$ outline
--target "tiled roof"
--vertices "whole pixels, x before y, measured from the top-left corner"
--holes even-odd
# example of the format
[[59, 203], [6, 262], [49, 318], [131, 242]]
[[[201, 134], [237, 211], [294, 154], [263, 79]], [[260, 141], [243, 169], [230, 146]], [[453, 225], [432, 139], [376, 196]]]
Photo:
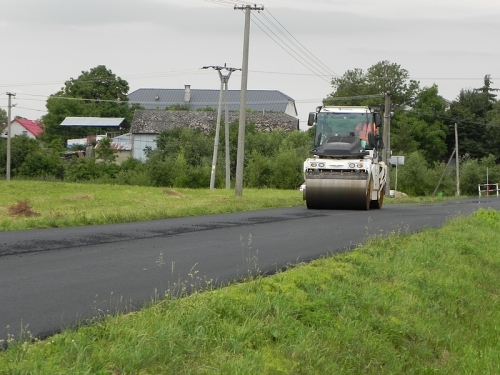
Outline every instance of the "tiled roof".
[[[169, 130], [178, 127], [183, 127], [202, 130], [206, 135], [215, 128], [216, 123], [217, 113], [213, 111], [181, 111], [149, 110], [136, 110], [131, 125], [131, 133], [136, 134], [158, 134], [165, 130]], [[260, 112], [251, 112], [246, 114], [246, 121], [250, 123], [254, 122], [258, 130], [263, 131], [271, 131], [276, 130], [293, 131], [299, 129], [299, 123], [297, 118], [284, 113], [274, 113], [268, 112], [264, 114]], [[230, 123], [239, 120], [239, 113], [235, 111], [228, 112]]]
[[[131, 92], [128, 96], [130, 104], [137, 103], [146, 109], [165, 109], [165, 107], [177, 104], [184, 105], [188, 105], [192, 111], [201, 108], [211, 107], [217, 109], [219, 100], [220, 90], [194, 89], [190, 89], [190, 98], [189, 102], [185, 102], [185, 89], [166, 89], [144, 88]], [[247, 90], [247, 107], [254, 111], [285, 112], [289, 102], [295, 100], [290, 97], [277, 90]], [[240, 90], [228, 90], [228, 110], [233, 111], [239, 110], [240, 102]], [[223, 110], [224, 108], [224, 98], [223, 96]]]
[[43, 126], [39, 121], [35, 121], [26, 119], [15, 119], [14, 121], [18, 122], [21, 125], [34, 135], [36, 138], [40, 133], [44, 132], [42, 128]]

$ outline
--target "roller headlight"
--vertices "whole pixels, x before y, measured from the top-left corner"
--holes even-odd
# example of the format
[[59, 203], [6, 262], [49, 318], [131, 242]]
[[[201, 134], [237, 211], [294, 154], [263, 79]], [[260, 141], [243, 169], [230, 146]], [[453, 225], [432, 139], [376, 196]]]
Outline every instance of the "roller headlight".
[[349, 168], [355, 168], [355, 163], [349, 163]]
[[318, 167], [322, 168], [325, 167], [325, 163], [318, 163]]

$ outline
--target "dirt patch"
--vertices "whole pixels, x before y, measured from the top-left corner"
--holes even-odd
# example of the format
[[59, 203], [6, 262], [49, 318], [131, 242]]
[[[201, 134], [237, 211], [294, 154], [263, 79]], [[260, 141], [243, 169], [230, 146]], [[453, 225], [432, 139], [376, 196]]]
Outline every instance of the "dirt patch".
[[26, 216], [24, 217], [40, 216], [40, 214], [36, 212], [32, 209], [28, 200], [23, 200], [25, 201], [19, 201], [15, 204], [8, 207], [8, 212], [10, 216]]
[[91, 200], [94, 198], [91, 195], [83, 193], [79, 193], [75, 195], [70, 197], [64, 198], [60, 199], [62, 200], [67, 201], [72, 201], [87, 200]]
[[173, 190], [168, 189], [164, 189], [163, 192], [168, 195], [172, 195], [177, 196], [182, 195], [178, 192]]

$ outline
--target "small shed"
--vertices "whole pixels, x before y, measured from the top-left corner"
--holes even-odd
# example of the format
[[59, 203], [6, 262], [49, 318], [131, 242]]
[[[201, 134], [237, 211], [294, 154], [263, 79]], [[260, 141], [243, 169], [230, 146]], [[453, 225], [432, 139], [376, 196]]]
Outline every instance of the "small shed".
[[91, 117], [66, 117], [60, 125], [61, 126], [68, 126], [91, 127], [109, 128], [112, 127], [119, 128], [124, 126], [125, 122], [125, 118], [113, 118]]

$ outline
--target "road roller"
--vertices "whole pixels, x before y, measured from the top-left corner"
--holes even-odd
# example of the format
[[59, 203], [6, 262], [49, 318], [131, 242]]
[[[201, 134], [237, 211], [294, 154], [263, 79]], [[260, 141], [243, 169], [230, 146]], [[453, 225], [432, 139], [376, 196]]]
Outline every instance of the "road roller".
[[303, 197], [309, 209], [351, 209], [368, 210], [372, 208], [378, 209], [382, 207], [386, 187], [387, 167], [382, 160], [383, 143], [379, 133], [382, 123], [380, 113], [368, 107], [362, 106], [320, 106], [313, 112], [309, 114], [308, 125], [315, 126], [314, 148], [310, 152], [311, 156], [304, 161], [304, 170], [305, 186], [303, 190]]

